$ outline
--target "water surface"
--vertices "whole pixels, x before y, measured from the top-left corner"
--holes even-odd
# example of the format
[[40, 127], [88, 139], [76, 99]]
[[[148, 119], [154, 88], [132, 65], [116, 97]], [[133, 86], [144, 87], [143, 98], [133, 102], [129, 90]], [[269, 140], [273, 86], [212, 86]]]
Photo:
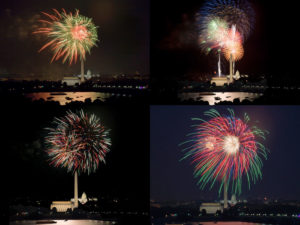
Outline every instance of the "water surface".
[[25, 96], [32, 99], [33, 100], [37, 100], [42, 99], [46, 101], [57, 101], [62, 105], [66, 105], [64, 104], [69, 103], [72, 101], [80, 101], [84, 102], [86, 98], [90, 98], [92, 102], [97, 99], [104, 101], [108, 98], [115, 95], [117, 96], [121, 96], [125, 97], [127, 95], [121, 94], [108, 93], [100, 92], [37, 92], [35, 93], [29, 93], [25, 94]]
[[179, 97], [181, 101], [193, 99], [191, 100], [196, 101], [205, 101], [209, 102], [209, 105], [213, 105], [222, 101], [231, 101], [231, 103], [234, 99], [239, 98], [241, 102], [245, 99], [252, 101], [257, 98], [263, 95], [262, 93], [242, 92], [194, 92], [192, 93], [181, 93], [180, 92]]

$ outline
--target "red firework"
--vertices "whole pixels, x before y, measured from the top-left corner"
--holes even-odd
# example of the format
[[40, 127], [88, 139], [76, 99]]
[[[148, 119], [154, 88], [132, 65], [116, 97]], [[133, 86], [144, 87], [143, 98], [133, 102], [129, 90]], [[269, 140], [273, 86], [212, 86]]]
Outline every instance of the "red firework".
[[[216, 110], [211, 110], [205, 113], [212, 117], [209, 121], [203, 121], [200, 125], [196, 125], [196, 131], [189, 136], [191, 139], [183, 144], [191, 143], [191, 145], [185, 148], [186, 152], [184, 158], [191, 157], [194, 165], [195, 177], [200, 177], [199, 183], [203, 189], [205, 185], [210, 182], [212, 183], [211, 188], [217, 180], [221, 182], [219, 192], [224, 185], [228, 186], [231, 182], [233, 191], [237, 193], [241, 193], [241, 188], [242, 176], [246, 175], [250, 188], [250, 180], [256, 182], [261, 176], [262, 161], [259, 155], [266, 157], [266, 150], [264, 146], [257, 141], [257, 137], [264, 138], [264, 132], [255, 126], [251, 127], [248, 124], [249, 118], [246, 114], [244, 120], [235, 117], [233, 111], [229, 110], [231, 112], [230, 116], [221, 116]], [[194, 119], [198, 120], [202, 119]]]

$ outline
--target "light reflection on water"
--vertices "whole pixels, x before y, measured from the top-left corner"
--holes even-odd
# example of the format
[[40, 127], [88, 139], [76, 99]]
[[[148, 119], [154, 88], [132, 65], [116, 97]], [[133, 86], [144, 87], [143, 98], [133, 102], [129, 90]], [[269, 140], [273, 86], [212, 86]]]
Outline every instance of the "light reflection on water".
[[[93, 220], [48, 220], [50, 221], [54, 221], [57, 223], [41, 223], [39, 224], [46, 225], [112, 225], [116, 223], [114, 222], [109, 221]], [[35, 225], [38, 223], [36, 222], [46, 221], [44, 220], [40, 220], [42, 221], [36, 220], [24, 220], [20, 221], [14, 221], [10, 222], [10, 225]]]
[[252, 101], [257, 98], [263, 95], [262, 93], [241, 92], [210, 92], [212, 93], [204, 92], [196, 92], [194, 93], [183, 93], [179, 94], [179, 97], [182, 101], [191, 99], [195, 101], [206, 101], [210, 104], [208, 105], [213, 105], [222, 101], [231, 101], [231, 103], [234, 99], [239, 98], [241, 102], [245, 99]]
[[69, 103], [72, 101], [80, 101], [84, 102], [86, 98], [90, 98], [92, 102], [93, 101], [97, 99], [104, 101], [108, 98], [112, 96], [112, 94], [110, 93], [96, 92], [62, 92], [58, 94], [53, 94], [53, 92], [39, 92], [35, 93], [29, 93], [24, 95], [29, 98], [30, 98], [34, 101], [35, 100], [43, 99], [46, 101], [57, 101], [62, 105], [66, 105], [64, 104]]

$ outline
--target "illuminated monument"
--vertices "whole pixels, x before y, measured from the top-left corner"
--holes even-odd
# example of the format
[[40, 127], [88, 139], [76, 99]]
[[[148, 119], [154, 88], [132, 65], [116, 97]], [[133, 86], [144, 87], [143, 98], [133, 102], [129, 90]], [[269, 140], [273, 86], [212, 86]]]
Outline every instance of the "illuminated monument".
[[236, 29], [236, 25], [232, 25], [227, 34], [226, 33], [226, 38], [221, 42], [222, 50], [223, 53], [225, 57], [229, 62], [229, 75], [224, 77], [221, 77], [220, 69], [221, 65], [220, 60], [220, 51], [219, 54], [219, 61], [218, 63], [219, 77], [213, 77], [211, 81], [211, 84], [215, 83], [217, 87], [218, 86], [224, 86], [224, 83], [228, 85], [234, 81], [233, 79], [234, 75], [235, 66], [235, 62], [239, 60], [243, 57], [244, 53], [244, 50], [242, 44], [241, 37], [239, 33]]
[[199, 210], [201, 211], [199, 212], [203, 212], [204, 211], [208, 214], [214, 214], [218, 211], [223, 211], [223, 208], [221, 204], [219, 203], [202, 203]]
[[[211, 84], [215, 84], [217, 86], [224, 86], [225, 84], [230, 85], [228, 84], [233, 83], [234, 79], [233, 80], [234, 74], [233, 76], [234, 70], [234, 64], [235, 64], [231, 53], [229, 62], [230, 72], [228, 76], [221, 76], [220, 69], [220, 61], [219, 59], [218, 66], [219, 76], [217, 77], [213, 77], [211, 81]], [[239, 74], [237, 70], [236, 76], [237, 78], [237, 72], [239, 76]]]
[[57, 212], [65, 212], [69, 209], [73, 210], [78, 207], [78, 201], [82, 204], [84, 204], [88, 202], [89, 201], [98, 201], [98, 199], [96, 198], [87, 198], [87, 196], [85, 192], [83, 192], [81, 198], [78, 198], [78, 192], [77, 195], [77, 200], [73, 198], [69, 201], [53, 201], [50, 207], [51, 211], [54, 208], [56, 208]]
[[229, 84], [229, 79], [228, 81], [227, 76], [224, 76], [220, 77], [213, 77], [211, 81], [211, 85], [214, 84], [217, 86], [224, 86], [225, 84]]
[[224, 86], [225, 84], [230, 85], [228, 84], [235, 82], [233, 81], [238, 80], [242, 77], [248, 77], [248, 75], [240, 75], [240, 73], [237, 69], [235, 72], [235, 62], [236, 61], [232, 60], [232, 56], [231, 59], [229, 61], [230, 67], [230, 71], [229, 75], [223, 76], [221, 74], [219, 68], [219, 76], [217, 77], [213, 77], [211, 80], [211, 85], [214, 84], [217, 86]]
[[58, 212], [65, 212], [69, 209], [73, 210], [74, 208], [74, 207], [71, 201], [53, 201], [51, 205], [50, 206], [50, 210], [54, 209], [55, 207], [57, 211]]
[[[58, 209], [57, 210], [57, 212], [65, 212], [69, 209], [75, 210], [73, 209], [78, 208], [78, 200], [79, 202], [78, 195], [78, 175], [77, 171], [75, 171], [74, 176], [74, 198], [69, 201], [53, 201], [50, 207], [51, 211], [54, 208]], [[83, 195], [81, 199], [85, 197], [86, 199], [86, 195], [84, 192]]]
[[[221, 213], [224, 209], [228, 208], [228, 203], [231, 206], [235, 206], [233, 205], [237, 204], [236, 196], [234, 193], [231, 197], [231, 200], [227, 200], [226, 198], [226, 201], [222, 200], [220, 202], [204, 203], [201, 204], [199, 210], [201, 212], [205, 211], [208, 214], [214, 214], [221, 210]], [[224, 197], [225, 199], [225, 196]], [[226, 197], [227, 199], [227, 196]]]
[[[55, 118], [54, 122], [57, 126], [53, 128], [47, 128], [50, 132], [46, 138], [46, 142], [48, 145], [47, 153], [51, 159], [51, 163], [56, 167], [60, 166], [63, 167], [67, 167], [68, 171], [74, 171], [74, 199], [70, 201], [54, 201], [50, 207], [51, 209], [55, 207], [59, 211], [63, 212], [69, 209], [73, 209], [78, 207], [78, 172], [87, 173], [95, 172], [101, 162], [105, 163], [105, 159], [106, 153], [110, 151], [111, 141], [109, 137], [109, 131], [100, 123], [100, 119], [93, 114], [89, 115], [82, 110], [77, 113], [75, 113], [68, 111], [65, 117]], [[85, 202], [86, 196], [84, 193], [80, 201]]]

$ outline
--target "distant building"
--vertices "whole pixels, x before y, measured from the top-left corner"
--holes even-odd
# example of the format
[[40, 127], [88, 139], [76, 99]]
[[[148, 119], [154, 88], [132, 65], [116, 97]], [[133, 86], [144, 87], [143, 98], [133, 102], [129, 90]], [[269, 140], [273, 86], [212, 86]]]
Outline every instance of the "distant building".
[[222, 207], [221, 203], [202, 203], [200, 207], [200, 211], [201, 213], [204, 209], [205, 210], [207, 214], [214, 214], [218, 211], [223, 211], [223, 207]]
[[[82, 195], [80, 199], [79, 197], [78, 200], [81, 204], [86, 204], [84, 203], [88, 202], [88, 200], [87, 196], [85, 192], [84, 191]], [[72, 197], [71, 202], [74, 202], [74, 198], [73, 199]]]
[[[236, 200], [236, 196], [234, 193], [231, 197], [231, 200], [228, 200], [228, 203], [231, 205], [229, 206], [233, 206], [238, 203], [237, 198]], [[224, 204], [224, 200], [221, 200], [220, 203], [223, 204]]]
[[218, 77], [214, 77], [212, 78], [210, 83], [213, 84], [215, 83], [216, 86], [224, 86], [226, 84], [230, 85], [229, 84], [234, 82], [234, 80], [239, 80], [241, 78], [248, 78], [248, 75], [241, 75], [239, 71], [237, 70], [235, 74], [233, 75], [232, 76], [232, 81], [230, 81], [230, 75]]
[[223, 77], [225, 76], [221, 77], [213, 77], [211, 81], [211, 84], [215, 84], [217, 86], [224, 86], [224, 85], [229, 83], [229, 79], [228, 81], [227, 77]]
[[[99, 75], [94, 75], [90, 72], [92, 71], [88, 69], [86, 74], [84, 74], [85, 81], [86, 80], [88, 80], [92, 78], [93, 77], [97, 77], [98, 76], [99, 78]], [[79, 74], [75, 76], [77, 76], [80, 80], [82, 75], [80, 74]]]
[[237, 195], [233, 194], [231, 200], [230, 199], [230, 204], [233, 205], [237, 204], [237, 201], [236, 196]]
[[77, 77], [64, 77], [62, 81], [62, 84], [66, 83], [67, 86], [75, 86], [75, 85], [80, 83], [80, 79]]
[[[56, 208], [57, 212], [65, 212], [69, 209], [72, 209], [72, 211], [75, 207], [74, 198], [73, 198], [69, 201], [53, 201], [51, 205], [50, 206], [50, 210], [53, 210], [51, 209]], [[78, 200], [81, 204], [84, 204], [88, 202], [89, 201], [98, 201], [98, 199], [96, 198], [87, 198], [87, 196], [85, 192], [84, 191], [80, 199], [79, 197]]]
[[74, 208], [74, 206], [72, 202], [70, 201], [53, 201], [50, 207], [50, 211], [51, 210], [54, 208], [56, 208], [57, 212], [66, 212], [69, 208], [73, 210]]

